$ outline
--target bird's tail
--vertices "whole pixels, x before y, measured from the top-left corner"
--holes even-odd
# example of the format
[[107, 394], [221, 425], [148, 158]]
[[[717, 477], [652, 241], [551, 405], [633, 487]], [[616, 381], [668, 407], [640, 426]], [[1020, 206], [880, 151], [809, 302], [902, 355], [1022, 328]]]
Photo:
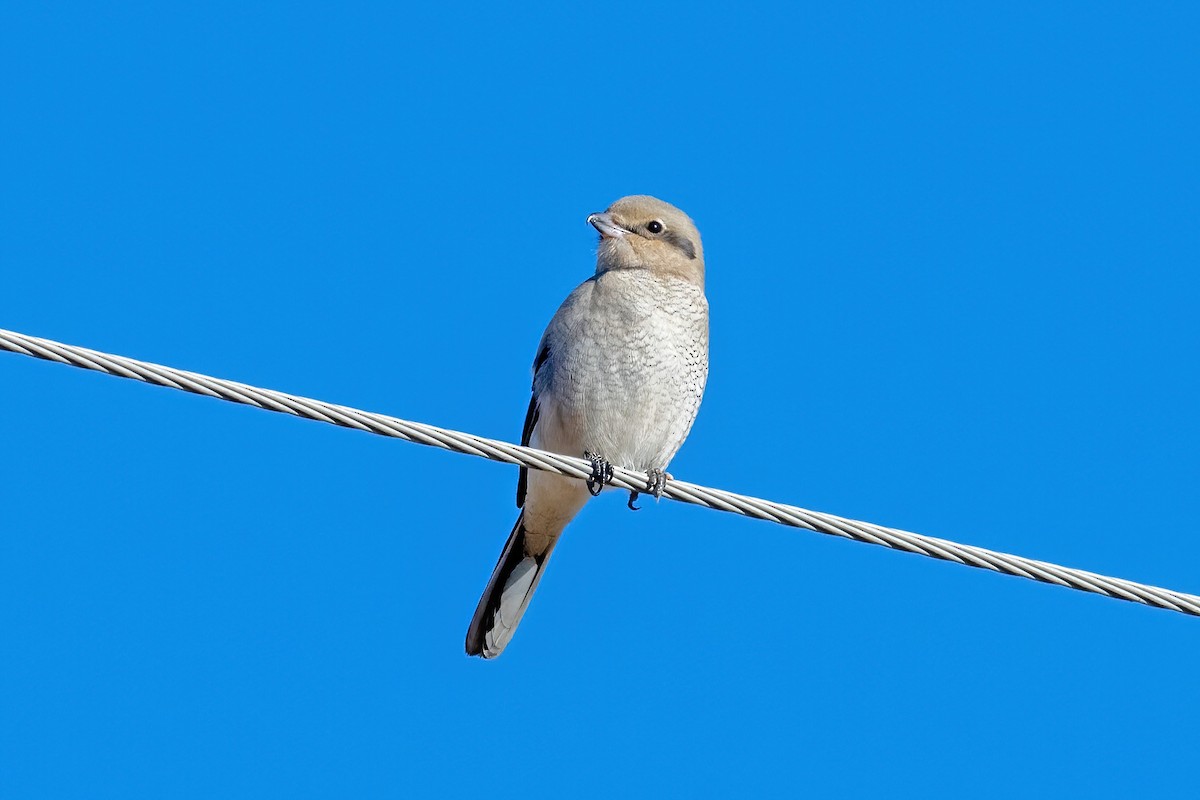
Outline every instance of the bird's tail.
[[523, 511], [516, 523], [480, 600], [467, 632], [465, 645], [467, 654], [491, 658], [499, 655], [511, 639], [529, 603], [541, 577], [558, 536], [532, 536], [526, 531]]

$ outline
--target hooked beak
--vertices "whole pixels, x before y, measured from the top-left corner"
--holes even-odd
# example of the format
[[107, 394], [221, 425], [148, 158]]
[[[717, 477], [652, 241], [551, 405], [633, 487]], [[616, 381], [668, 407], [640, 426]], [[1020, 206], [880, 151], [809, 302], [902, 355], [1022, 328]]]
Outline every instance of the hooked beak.
[[612, 216], [608, 213], [595, 213], [588, 216], [587, 223], [596, 228], [602, 238], [617, 238], [627, 236], [629, 231], [616, 223]]

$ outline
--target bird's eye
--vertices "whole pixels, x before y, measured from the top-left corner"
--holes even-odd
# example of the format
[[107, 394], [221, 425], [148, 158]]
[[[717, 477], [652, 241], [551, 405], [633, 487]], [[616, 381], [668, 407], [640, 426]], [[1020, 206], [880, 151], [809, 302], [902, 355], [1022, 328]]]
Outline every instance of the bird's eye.
[[658, 234], [662, 232], [664, 228], [663, 224], [657, 220], [653, 220], [648, 223], [646, 227], [648, 232], [652, 234]]

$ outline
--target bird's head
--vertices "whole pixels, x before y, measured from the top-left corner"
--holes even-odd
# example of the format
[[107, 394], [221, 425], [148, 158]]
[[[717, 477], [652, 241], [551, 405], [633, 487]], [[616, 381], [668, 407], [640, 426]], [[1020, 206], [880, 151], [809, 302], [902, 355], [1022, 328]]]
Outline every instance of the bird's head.
[[621, 269], [646, 269], [660, 274], [677, 276], [703, 286], [704, 278], [704, 261], [700, 235], [692, 220], [678, 208], [651, 196], [637, 195], [622, 198], [614, 203], [604, 212], [590, 215], [587, 221], [600, 232], [600, 240], [597, 256], [597, 273]]

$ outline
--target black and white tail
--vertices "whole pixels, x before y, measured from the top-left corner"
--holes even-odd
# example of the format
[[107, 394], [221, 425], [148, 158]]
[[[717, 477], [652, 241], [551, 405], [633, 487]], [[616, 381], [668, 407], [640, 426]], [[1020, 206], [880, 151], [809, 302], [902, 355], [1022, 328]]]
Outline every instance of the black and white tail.
[[554, 544], [555, 536], [547, 543], [547, 537], [533, 537], [540, 546], [531, 548], [522, 513], [516, 523], [480, 600], [467, 632], [465, 645], [467, 654], [491, 658], [499, 655], [511, 639], [539, 582]]

